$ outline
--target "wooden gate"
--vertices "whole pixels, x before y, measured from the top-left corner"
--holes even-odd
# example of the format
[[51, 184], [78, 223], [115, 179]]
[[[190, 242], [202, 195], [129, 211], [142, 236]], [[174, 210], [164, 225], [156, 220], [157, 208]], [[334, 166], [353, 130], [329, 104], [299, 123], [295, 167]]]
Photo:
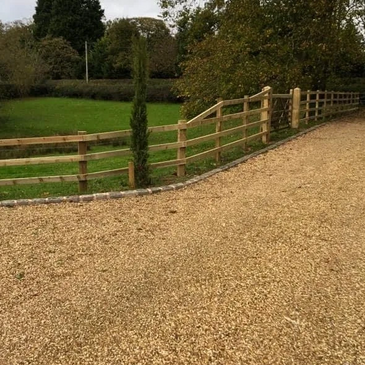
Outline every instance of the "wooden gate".
[[291, 124], [291, 108], [292, 94], [273, 94], [272, 99], [272, 104], [271, 127], [272, 130], [278, 130], [288, 128], [290, 128]]

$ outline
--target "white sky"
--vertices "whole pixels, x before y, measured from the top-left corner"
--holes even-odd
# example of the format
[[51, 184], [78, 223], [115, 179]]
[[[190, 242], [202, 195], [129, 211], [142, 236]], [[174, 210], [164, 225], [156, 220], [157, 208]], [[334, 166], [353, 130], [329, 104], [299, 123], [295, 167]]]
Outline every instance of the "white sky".
[[[112, 19], [126, 17], [136, 17], [140, 16], [151, 17], [157, 17], [160, 13], [160, 9], [158, 5], [158, 0], [100, 0], [101, 5], [105, 12], [106, 19]], [[35, 11], [36, 0], [0, 0], [0, 20], [4, 23], [17, 20], [31, 19]]]

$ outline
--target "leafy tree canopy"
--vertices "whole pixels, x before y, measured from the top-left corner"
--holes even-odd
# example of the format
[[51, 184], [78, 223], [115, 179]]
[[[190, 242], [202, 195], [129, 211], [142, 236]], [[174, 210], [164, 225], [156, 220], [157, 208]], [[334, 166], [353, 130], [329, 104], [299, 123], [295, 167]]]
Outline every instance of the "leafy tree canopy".
[[36, 11], [33, 17], [35, 26], [35, 36], [39, 39], [49, 36], [54, 37], [61, 37], [70, 42], [71, 46], [81, 54], [84, 54], [84, 42], [87, 41], [92, 44], [102, 37], [104, 33], [104, 25], [102, 21], [104, 17], [104, 11], [101, 7], [99, 0], [37, 0]]
[[20, 94], [26, 94], [31, 86], [43, 80], [47, 67], [39, 57], [32, 34], [32, 25], [21, 23], [23, 22], [13, 22], [15, 23], [1, 24], [0, 29], [0, 82], [14, 84]]
[[[286, 90], [292, 87], [301, 86], [302, 88], [325, 89], [329, 79], [335, 75], [347, 75], [364, 63], [363, 33], [364, 0], [249, 0], [207, 1], [204, 6], [192, 8], [189, 0], [169, 0], [160, 2], [167, 18], [174, 19], [177, 26], [187, 23], [188, 27], [183, 28], [182, 34], [186, 39], [185, 54], [182, 65], [183, 76], [177, 86], [180, 94], [186, 98], [185, 110], [187, 117], [212, 104], [217, 97], [238, 97], [256, 91], [268, 84], [279, 90]], [[195, 33], [192, 29], [204, 29], [205, 25], [209, 27], [207, 32], [202, 32], [203, 37], [199, 37], [199, 32]], [[216, 19], [211, 24], [203, 19]]]
[[74, 77], [75, 70], [77, 66], [80, 61], [80, 58], [76, 50], [73, 49], [69, 43], [62, 38], [56, 38], [46, 37], [41, 40], [38, 46], [40, 55], [42, 59], [48, 67], [46, 75], [52, 79], [67, 79]]
[[131, 77], [132, 63], [132, 38], [142, 36], [146, 38], [148, 52], [150, 60], [150, 71], [152, 77], [171, 77], [175, 75], [176, 50], [176, 43], [169, 30], [163, 21], [159, 19], [149, 18], [123, 18], [107, 22], [105, 36], [97, 42], [91, 55], [92, 70], [94, 77], [123, 78], [127, 78]]
[[148, 55], [149, 55], [149, 69], [151, 77], [174, 77], [176, 73], [175, 68], [176, 64], [177, 50], [175, 38], [172, 36], [170, 31], [162, 19], [140, 17], [138, 18], [131, 18], [130, 21], [137, 26], [138, 34], [146, 38]]

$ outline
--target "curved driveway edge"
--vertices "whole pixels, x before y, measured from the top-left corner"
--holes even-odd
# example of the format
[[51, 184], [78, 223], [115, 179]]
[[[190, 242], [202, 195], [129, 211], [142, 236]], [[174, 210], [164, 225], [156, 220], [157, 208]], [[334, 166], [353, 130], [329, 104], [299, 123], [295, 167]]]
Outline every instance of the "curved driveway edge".
[[0, 201], [0, 207], [9, 207], [46, 204], [50, 204], [68, 202], [76, 203], [83, 202], [87, 202], [101, 200], [117, 199], [135, 196], [140, 196], [181, 189], [208, 178], [220, 172], [225, 171], [247, 161], [252, 158], [258, 156], [276, 148], [288, 142], [326, 125], [327, 123], [323, 123], [307, 129], [287, 138], [274, 143], [258, 151], [242, 157], [227, 164], [214, 169], [208, 172], [183, 182], [159, 187], [155, 187], [143, 189], [131, 190], [115, 192], [89, 194], [85, 195], [80, 195], [57, 197], [13, 200], [6, 200]]

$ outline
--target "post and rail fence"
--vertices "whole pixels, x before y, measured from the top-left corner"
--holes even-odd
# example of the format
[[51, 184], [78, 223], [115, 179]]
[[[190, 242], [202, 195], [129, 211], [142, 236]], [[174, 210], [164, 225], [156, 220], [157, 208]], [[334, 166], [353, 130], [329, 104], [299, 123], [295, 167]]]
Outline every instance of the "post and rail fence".
[[[254, 140], [260, 140], [266, 144], [270, 142], [270, 131], [287, 127], [299, 128], [300, 123], [332, 117], [341, 113], [351, 112], [357, 110], [359, 105], [359, 93], [346, 92], [310, 91], [302, 91], [298, 88], [291, 90], [289, 94], [273, 94], [271, 87], [265, 87], [261, 92], [255, 95], [232, 100], [226, 100], [218, 99], [216, 104], [197, 116], [188, 121], [180, 120], [177, 124], [149, 127], [149, 133], [177, 132], [177, 142], [150, 145], [148, 151], [152, 152], [175, 149], [177, 158], [149, 164], [152, 169], [170, 167], [176, 167], [176, 173], [179, 178], [186, 175], [186, 165], [213, 156], [217, 163], [220, 162], [222, 152], [238, 147], [245, 149], [248, 142]], [[35, 145], [76, 143], [78, 147], [78, 155], [33, 157], [27, 158], [0, 159], [0, 167], [66, 163], [78, 163], [79, 169], [79, 174], [67, 175], [0, 179], [0, 186], [61, 182], [78, 182], [80, 193], [87, 191], [87, 184], [89, 180], [128, 174], [130, 187], [134, 189], [134, 166], [131, 162], [126, 166], [117, 169], [94, 172], [88, 172], [88, 161], [125, 156], [132, 156], [130, 149], [126, 148], [104, 152], [88, 153], [88, 143], [119, 138], [130, 137], [132, 130], [124, 130], [111, 132], [87, 134], [84, 130], [75, 135], [5, 139], [0, 139], [0, 147], [23, 147]], [[189, 137], [189, 130], [210, 126], [215, 126], [214, 132], [210, 128], [205, 135]], [[207, 142], [211, 142], [215, 145], [199, 153], [189, 153], [189, 148]], [[237, 136], [230, 139], [226, 137]]]

